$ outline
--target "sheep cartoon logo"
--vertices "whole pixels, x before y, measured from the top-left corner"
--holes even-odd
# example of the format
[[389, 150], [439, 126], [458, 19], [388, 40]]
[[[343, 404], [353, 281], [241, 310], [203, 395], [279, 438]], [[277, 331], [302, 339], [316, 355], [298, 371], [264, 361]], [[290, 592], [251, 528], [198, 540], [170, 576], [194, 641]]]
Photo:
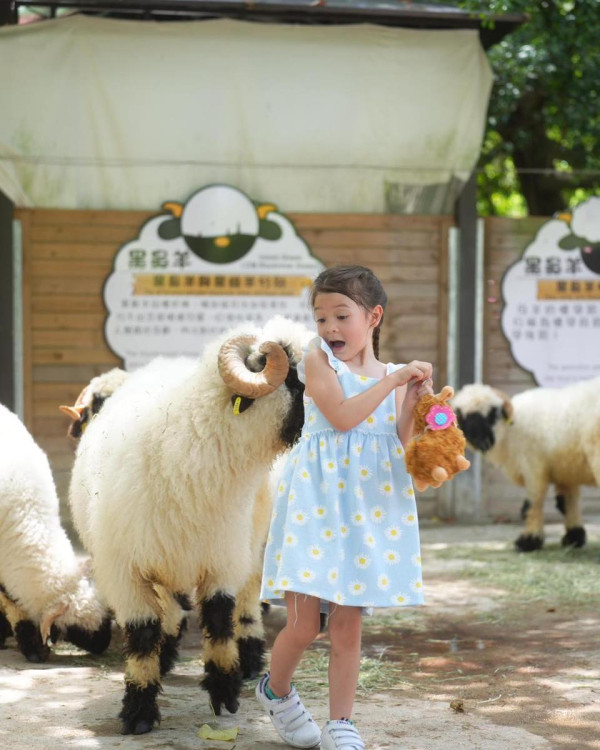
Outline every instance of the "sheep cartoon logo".
[[163, 221], [158, 227], [158, 236], [168, 241], [181, 235], [188, 246], [196, 256], [208, 262], [217, 264], [230, 263], [240, 259], [250, 251], [259, 237], [271, 241], [279, 241], [283, 232], [278, 224], [267, 217], [277, 208], [271, 204], [256, 205], [242, 192], [230, 186], [219, 185], [207, 187], [197, 192], [184, 204], [169, 201], [162, 206], [172, 212], [172, 218]]
[[571, 213], [560, 213], [541, 226], [536, 236], [520, 258], [507, 269], [502, 280], [502, 295], [504, 303], [501, 319], [502, 329], [511, 346], [511, 352], [518, 365], [532, 373], [539, 386], [559, 387], [600, 375], [600, 197], [593, 197], [573, 208]]
[[575, 208], [572, 214], [560, 214], [558, 218], [562, 219], [570, 225], [571, 233], [562, 238], [558, 243], [560, 248], [567, 251], [578, 250], [582, 261], [586, 267], [594, 273], [600, 275], [600, 197], [595, 197]]
[[105, 323], [105, 336], [108, 346], [122, 359], [125, 370], [136, 369], [158, 356], [198, 356], [209, 341], [229, 329], [250, 321], [260, 326], [277, 313], [312, 327], [313, 323], [308, 302], [308, 288], [324, 265], [314, 256], [290, 219], [271, 202], [256, 202], [236, 188], [228, 185], [209, 185], [197, 191], [185, 202], [169, 201], [162, 204], [163, 211], [145, 222], [137, 237], [117, 250], [112, 271], [105, 284], [103, 294], [108, 314]]

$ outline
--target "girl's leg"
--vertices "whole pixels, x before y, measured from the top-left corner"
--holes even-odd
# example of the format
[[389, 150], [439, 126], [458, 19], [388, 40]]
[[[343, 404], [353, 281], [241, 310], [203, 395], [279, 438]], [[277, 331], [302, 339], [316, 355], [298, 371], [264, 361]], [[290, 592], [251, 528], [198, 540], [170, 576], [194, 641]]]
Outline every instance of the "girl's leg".
[[331, 650], [329, 666], [329, 686], [330, 720], [337, 720], [351, 717], [360, 668], [362, 621], [362, 611], [361, 607], [337, 606], [331, 610], [329, 618], [329, 632], [331, 644]]
[[291, 679], [305, 649], [309, 646], [319, 633], [320, 629], [320, 619], [319, 615], [320, 603], [318, 598], [292, 592], [286, 592], [287, 622], [285, 626], [278, 635], [272, 648], [269, 687], [276, 696], [281, 697], [285, 696], [291, 691]]

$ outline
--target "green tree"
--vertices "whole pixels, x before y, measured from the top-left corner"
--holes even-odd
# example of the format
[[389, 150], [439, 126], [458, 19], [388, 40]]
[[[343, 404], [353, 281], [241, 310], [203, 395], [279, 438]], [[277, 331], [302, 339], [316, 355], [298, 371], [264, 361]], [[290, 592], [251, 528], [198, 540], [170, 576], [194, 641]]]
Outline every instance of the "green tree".
[[600, 0], [465, 0], [461, 0], [460, 7], [484, 14], [527, 13], [530, 20], [488, 51], [495, 78], [488, 115], [488, 121], [479, 168], [479, 209], [483, 214], [522, 213], [549, 215], [593, 193], [600, 194]]

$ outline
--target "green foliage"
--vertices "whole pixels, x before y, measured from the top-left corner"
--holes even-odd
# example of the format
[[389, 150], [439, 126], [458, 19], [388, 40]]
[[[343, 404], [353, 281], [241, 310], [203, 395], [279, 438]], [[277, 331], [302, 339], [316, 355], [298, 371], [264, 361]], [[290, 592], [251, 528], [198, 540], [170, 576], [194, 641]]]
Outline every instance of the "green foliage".
[[[496, 78], [490, 102], [488, 125], [480, 163], [480, 208], [483, 213], [502, 213], [519, 214], [527, 207], [530, 213], [547, 215], [600, 191], [600, 0], [484, 0], [461, 0], [459, 6], [480, 14], [527, 13], [530, 19], [487, 52]], [[540, 174], [529, 170], [544, 170]]]

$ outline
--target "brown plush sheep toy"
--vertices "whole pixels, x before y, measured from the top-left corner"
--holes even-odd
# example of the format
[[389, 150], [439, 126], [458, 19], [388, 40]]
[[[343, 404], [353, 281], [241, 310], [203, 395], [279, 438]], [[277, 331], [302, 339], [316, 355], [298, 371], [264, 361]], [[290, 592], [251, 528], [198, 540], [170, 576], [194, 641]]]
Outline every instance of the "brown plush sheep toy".
[[415, 424], [415, 433], [406, 446], [406, 469], [412, 476], [416, 489], [421, 492], [431, 486], [436, 488], [459, 472], [470, 468], [470, 463], [464, 456], [466, 441], [462, 431], [458, 428], [455, 415], [447, 401], [454, 395], [453, 387], [446, 385], [439, 394], [425, 395], [417, 403], [414, 410]]

